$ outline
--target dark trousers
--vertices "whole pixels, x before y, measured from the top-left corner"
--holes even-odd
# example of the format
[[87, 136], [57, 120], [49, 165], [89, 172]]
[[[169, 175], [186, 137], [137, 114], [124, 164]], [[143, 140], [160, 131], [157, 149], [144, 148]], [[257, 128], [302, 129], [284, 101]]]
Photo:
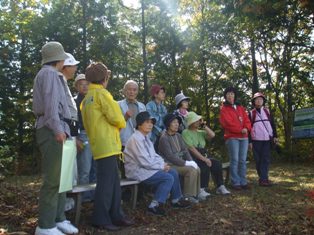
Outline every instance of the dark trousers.
[[92, 224], [97, 225], [107, 225], [117, 221], [121, 220], [124, 216], [121, 206], [121, 193], [120, 180], [118, 170], [117, 155], [107, 157], [97, 160], [96, 161], [96, 166], [97, 182], [95, 191], [94, 204], [94, 209], [92, 217]]
[[210, 158], [212, 165], [210, 168], [205, 162], [195, 158], [194, 160], [195, 160], [201, 171], [201, 175], [200, 173], [201, 179], [201, 188], [206, 188], [208, 187], [209, 179], [210, 173], [217, 188], [222, 185], [223, 185], [223, 178], [222, 165], [220, 161], [213, 158]]
[[268, 180], [268, 175], [270, 162], [271, 154], [271, 145], [270, 141], [258, 141], [254, 140], [252, 141], [253, 149], [253, 155], [256, 163], [256, 167], [257, 173], [259, 177], [259, 180]]

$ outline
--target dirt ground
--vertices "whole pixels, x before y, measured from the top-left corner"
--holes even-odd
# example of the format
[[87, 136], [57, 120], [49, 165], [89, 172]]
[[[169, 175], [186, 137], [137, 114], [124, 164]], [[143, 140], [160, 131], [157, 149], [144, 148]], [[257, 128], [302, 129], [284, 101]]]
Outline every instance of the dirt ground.
[[[136, 225], [122, 230], [113, 234], [187, 234], [191, 235], [206, 234], [280, 234], [314, 234], [314, 200], [306, 195], [310, 190], [314, 190], [314, 164], [293, 164], [277, 164], [271, 168], [271, 178], [276, 185], [266, 188], [257, 186], [254, 165], [250, 163], [248, 171], [248, 178], [251, 186], [251, 190], [239, 191], [232, 191], [232, 195], [228, 196], [214, 195], [213, 185], [211, 185], [212, 195], [208, 200], [187, 209], [173, 209], [167, 206], [167, 216], [159, 217], [146, 214], [146, 208], [150, 199], [148, 195], [140, 198], [136, 209], [132, 210], [126, 200], [123, 204], [123, 208], [128, 216], [135, 219]], [[0, 206], [0, 235], [5, 234], [18, 235], [33, 234], [37, 223], [37, 214], [38, 194], [41, 180], [39, 176], [20, 176], [7, 179], [1, 183]], [[92, 235], [112, 234], [105, 231], [97, 230], [90, 226], [90, 218], [92, 211], [93, 203], [84, 203], [80, 223], [78, 227], [81, 235]], [[69, 219], [73, 219], [73, 212], [67, 213]]]

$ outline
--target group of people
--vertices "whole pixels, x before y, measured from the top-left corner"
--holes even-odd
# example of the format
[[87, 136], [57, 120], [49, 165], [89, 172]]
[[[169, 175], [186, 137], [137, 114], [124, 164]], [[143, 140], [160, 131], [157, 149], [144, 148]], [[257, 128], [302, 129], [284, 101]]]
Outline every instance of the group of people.
[[[176, 110], [169, 113], [164, 105], [166, 92], [164, 87], [154, 84], [150, 90], [152, 100], [145, 105], [137, 100], [139, 89], [138, 83], [130, 79], [124, 84], [123, 91], [125, 99], [117, 102], [106, 88], [112, 72], [102, 62], [92, 63], [86, 68], [85, 73], [77, 76], [74, 83], [78, 95], [73, 99], [66, 80], [74, 78], [78, 63], [72, 55], [64, 52], [63, 46], [57, 42], [48, 42], [42, 48], [42, 67], [35, 78], [33, 92], [33, 111], [36, 116], [36, 137], [42, 156], [43, 183], [40, 191], [38, 224], [34, 235], [43, 235], [78, 234], [78, 229], [67, 220], [64, 213], [65, 201], [65, 193], [59, 193], [62, 151], [62, 146], [66, 139], [76, 138], [77, 150], [78, 185], [97, 181], [94, 194], [85, 193], [83, 199], [94, 201], [94, 208], [91, 221], [93, 226], [115, 232], [125, 226], [130, 226], [135, 223], [125, 215], [121, 207], [120, 169], [119, 162], [123, 161], [123, 174], [128, 178], [137, 180], [153, 189], [153, 198], [147, 209], [148, 213], [156, 215], [166, 215], [165, 204], [170, 194], [172, 208], [185, 208], [205, 200], [210, 194], [208, 190], [210, 174], [215, 184], [217, 194], [227, 195], [231, 193], [224, 185], [221, 162], [210, 155], [206, 148], [206, 141], [215, 137], [214, 131], [208, 127], [202, 117], [194, 112], [188, 110], [190, 98], [181, 93], [175, 97]], [[268, 171], [270, 156], [270, 140], [276, 139], [276, 132], [268, 110], [264, 106], [266, 99], [262, 93], [255, 94], [252, 100], [255, 107], [248, 115], [243, 107], [236, 102], [237, 94], [235, 88], [227, 88], [224, 93], [225, 102], [221, 109], [220, 120], [229, 153], [232, 188], [236, 190], [249, 189], [246, 177], [246, 159], [250, 136], [260, 185], [269, 187]], [[181, 186], [180, 176], [183, 182]]]

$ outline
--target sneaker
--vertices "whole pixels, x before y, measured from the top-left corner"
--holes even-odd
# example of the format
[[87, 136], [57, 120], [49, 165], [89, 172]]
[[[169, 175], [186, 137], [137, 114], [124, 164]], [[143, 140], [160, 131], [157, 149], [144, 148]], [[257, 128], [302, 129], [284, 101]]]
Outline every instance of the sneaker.
[[63, 233], [70, 234], [77, 234], [79, 232], [77, 228], [71, 224], [71, 222], [67, 220], [64, 220], [64, 221], [56, 223], [57, 228], [63, 232]]
[[197, 197], [197, 200], [200, 201], [206, 201], [208, 196], [204, 196], [199, 194]]
[[232, 185], [232, 189], [238, 191], [242, 190], [242, 189], [241, 185]]
[[166, 214], [165, 210], [159, 205], [158, 206], [152, 207], [148, 207], [147, 211], [152, 214], [159, 216], [165, 216]]
[[186, 198], [182, 197], [179, 201], [175, 203], [171, 203], [171, 206], [174, 208], [187, 208], [191, 206], [191, 203], [188, 198]]
[[244, 190], [249, 190], [250, 188], [251, 187], [247, 184], [243, 185], [241, 185], [241, 188]]
[[62, 232], [56, 227], [49, 229], [43, 229], [37, 226], [35, 231], [35, 235], [66, 235]]
[[199, 193], [198, 196], [199, 197], [204, 197], [202, 198], [206, 197], [205, 198], [211, 195], [209, 194], [211, 193], [206, 192], [204, 188], [201, 188]]
[[222, 185], [218, 187], [216, 191], [216, 194], [226, 195], [230, 194], [230, 190], [229, 192], [224, 185]]
[[195, 204], [199, 203], [199, 199], [195, 197], [191, 196], [187, 198], [189, 199], [188, 200], [193, 204]]

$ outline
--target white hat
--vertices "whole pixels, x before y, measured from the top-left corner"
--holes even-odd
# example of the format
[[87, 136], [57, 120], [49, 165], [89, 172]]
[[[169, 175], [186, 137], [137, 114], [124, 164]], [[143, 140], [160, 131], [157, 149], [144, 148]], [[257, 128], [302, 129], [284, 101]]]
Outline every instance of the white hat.
[[66, 59], [65, 58], [64, 65], [65, 66], [72, 66], [76, 65], [80, 63], [80, 61], [77, 61], [72, 54], [68, 53], [65, 54], [69, 57]]
[[77, 82], [81, 80], [86, 80], [85, 74], [78, 74], [75, 79], [74, 83], [74, 87], [76, 87]]
[[182, 92], [180, 93], [175, 96], [175, 100], [177, 108], [178, 108], [178, 105], [184, 100], [185, 100], [189, 101], [190, 99], [190, 97], [185, 96]]

